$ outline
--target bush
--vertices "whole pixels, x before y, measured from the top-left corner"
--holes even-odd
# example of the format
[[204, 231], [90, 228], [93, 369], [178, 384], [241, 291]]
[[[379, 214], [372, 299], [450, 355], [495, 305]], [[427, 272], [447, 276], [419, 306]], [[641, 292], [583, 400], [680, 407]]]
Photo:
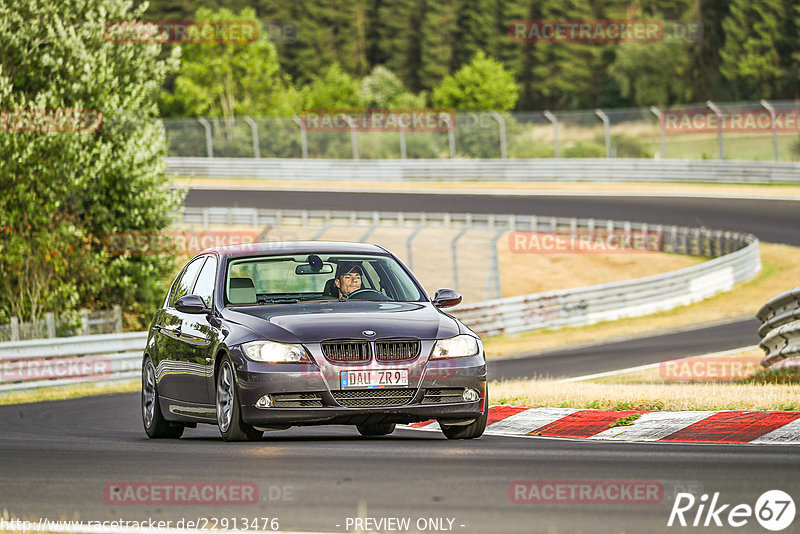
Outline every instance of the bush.
[[602, 158], [606, 156], [605, 147], [600, 144], [592, 142], [580, 142], [567, 147], [562, 152], [562, 157], [569, 158]]

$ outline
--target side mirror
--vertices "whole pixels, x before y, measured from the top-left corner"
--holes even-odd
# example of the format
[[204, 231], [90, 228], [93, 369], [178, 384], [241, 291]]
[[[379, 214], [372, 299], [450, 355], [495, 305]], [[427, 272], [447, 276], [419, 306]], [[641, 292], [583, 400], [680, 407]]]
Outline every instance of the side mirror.
[[208, 312], [209, 310], [206, 306], [204, 300], [199, 295], [186, 295], [181, 297], [176, 301], [175, 308], [182, 313], [197, 314]]
[[440, 289], [434, 294], [433, 305], [438, 308], [445, 308], [458, 305], [462, 300], [462, 296], [456, 291], [452, 289]]

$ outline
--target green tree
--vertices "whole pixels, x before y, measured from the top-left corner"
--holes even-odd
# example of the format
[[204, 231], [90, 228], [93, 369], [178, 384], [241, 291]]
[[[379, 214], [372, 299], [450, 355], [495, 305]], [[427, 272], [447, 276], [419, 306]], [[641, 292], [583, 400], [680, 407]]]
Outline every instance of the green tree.
[[460, 0], [456, 14], [455, 47], [452, 59], [451, 71], [455, 71], [470, 61], [478, 51], [490, 52], [493, 41], [493, 33], [494, 29], [492, 16], [493, 0]]
[[[107, 308], [116, 303], [134, 317], [143, 318], [150, 315], [158, 298], [163, 298], [164, 280], [173, 267], [171, 259], [130, 254], [112, 255], [105, 244], [107, 235], [125, 231], [156, 232], [169, 224], [180, 199], [172, 192], [163, 161], [167, 147], [157, 119], [155, 97], [168, 72], [177, 66], [176, 58], [160, 59], [160, 45], [114, 43], [105, 33], [106, 22], [139, 19], [143, 13], [124, 0], [90, 0], [55, 4], [51, 2], [0, 0], [0, 99], [5, 115], [0, 132], [0, 297], [0, 317], [13, 316], [26, 320], [37, 319], [45, 311], [56, 311], [64, 315], [81, 306]], [[74, 124], [54, 122], [59, 110], [66, 110], [74, 116], [91, 117], [76, 128]], [[31, 113], [39, 113], [40, 120], [32, 125], [28, 120]]]
[[422, 108], [425, 104], [425, 95], [418, 96], [407, 92], [399, 78], [388, 69], [382, 66], [377, 66], [370, 74], [362, 80], [359, 93], [361, 101], [366, 108], [379, 109]]
[[513, 108], [519, 95], [519, 88], [512, 75], [504, 69], [503, 65], [479, 52], [470, 63], [461, 68], [458, 72], [451, 76], [446, 77], [441, 84], [433, 92], [432, 98], [434, 106], [440, 108], [460, 110], [488, 110], [505, 111]]
[[687, 45], [678, 41], [665, 41], [656, 43], [623, 43], [617, 48], [615, 60], [610, 69], [611, 76], [618, 82], [622, 96], [630, 99], [636, 106], [665, 106], [680, 102], [686, 102], [691, 96], [692, 86], [688, 77], [691, 66], [691, 59]]
[[455, 2], [447, 0], [422, 0], [419, 6], [419, 15], [418, 32], [413, 41], [418, 44], [418, 65], [412, 73], [410, 79], [401, 78], [412, 91], [430, 91], [435, 87], [440, 84], [444, 77], [453, 72], [452, 65], [452, 58], [456, 49], [459, 45], [454, 34], [457, 26]]
[[721, 51], [722, 62], [721, 71], [727, 80], [733, 84], [737, 97], [745, 99], [770, 98], [777, 94], [781, 79], [784, 75], [777, 47], [783, 17], [788, 15], [781, 0], [730, 0], [730, 13], [723, 23], [725, 34], [725, 43]]
[[691, 46], [692, 58], [692, 74], [690, 79], [694, 88], [694, 100], [701, 101], [716, 98], [724, 100], [731, 98], [730, 87], [724, 80], [720, 73], [720, 67], [722, 60], [720, 53], [725, 41], [725, 33], [722, 26], [730, 10], [730, 0], [699, 0], [698, 5], [698, 19], [702, 26], [702, 39]]
[[297, 84], [306, 84], [318, 77], [334, 62], [338, 62], [344, 71], [355, 76], [363, 76], [370, 70], [367, 61], [367, 17], [368, 9], [365, 0], [354, 0], [346, 2], [332, 2], [328, 0], [256, 0], [253, 4], [262, 19], [279, 20], [291, 23], [297, 26], [296, 40], [279, 44], [280, 60], [283, 69]]
[[253, 21], [258, 27], [258, 39], [254, 42], [228, 43], [188, 44], [181, 46], [181, 70], [174, 84], [173, 107], [180, 109], [181, 114], [193, 116], [213, 116], [229, 118], [246, 115], [261, 116], [277, 116], [290, 115], [298, 104], [298, 96], [291, 86], [288, 76], [281, 73], [276, 49], [253, 10], [248, 8], [238, 14], [223, 8], [216, 12], [201, 7], [195, 15], [198, 21]]
[[[613, 57], [614, 44], [590, 43], [538, 42], [533, 50], [532, 77], [533, 100], [539, 108], [568, 109], [594, 107], [603, 104], [603, 96], [614, 83], [607, 71]], [[541, 7], [541, 18], [552, 20], [586, 20], [612, 18], [608, 13], [595, 10], [591, 0], [544, 0]]]
[[363, 103], [359, 95], [359, 82], [343, 71], [339, 63], [334, 63], [327, 70], [324, 76], [317, 77], [303, 90], [304, 102], [303, 110], [312, 110], [354, 109], [363, 107]]

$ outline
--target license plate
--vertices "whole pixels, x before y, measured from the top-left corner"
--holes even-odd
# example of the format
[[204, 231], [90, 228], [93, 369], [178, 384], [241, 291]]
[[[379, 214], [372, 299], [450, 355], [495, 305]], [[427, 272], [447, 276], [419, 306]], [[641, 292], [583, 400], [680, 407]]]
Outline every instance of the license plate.
[[363, 370], [341, 371], [341, 384], [342, 388], [378, 388], [394, 386], [404, 387], [408, 386], [408, 369], [387, 369], [385, 370]]

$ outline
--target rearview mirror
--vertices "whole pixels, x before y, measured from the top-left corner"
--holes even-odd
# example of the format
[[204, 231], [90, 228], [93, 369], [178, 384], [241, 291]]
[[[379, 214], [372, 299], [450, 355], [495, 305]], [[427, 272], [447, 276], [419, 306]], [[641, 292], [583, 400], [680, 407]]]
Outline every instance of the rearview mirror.
[[329, 274], [333, 273], [333, 266], [330, 264], [323, 264], [319, 270], [314, 270], [314, 266], [310, 264], [301, 264], [296, 267], [295, 272], [298, 275], [323, 274]]
[[447, 288], [437, 290], [434, 296], [433, 305], [438, 308], [445, 308], [458, 305], [462, 300], [462, 296], [456, 291], [452, 289], [445, 289]]
[[181, 297], [176, 301], [175, 308], [182, 313], [197, 314], [204, 313], [209, 311], [205, 304], [204, 300], [199, 295], [186, 295]]

